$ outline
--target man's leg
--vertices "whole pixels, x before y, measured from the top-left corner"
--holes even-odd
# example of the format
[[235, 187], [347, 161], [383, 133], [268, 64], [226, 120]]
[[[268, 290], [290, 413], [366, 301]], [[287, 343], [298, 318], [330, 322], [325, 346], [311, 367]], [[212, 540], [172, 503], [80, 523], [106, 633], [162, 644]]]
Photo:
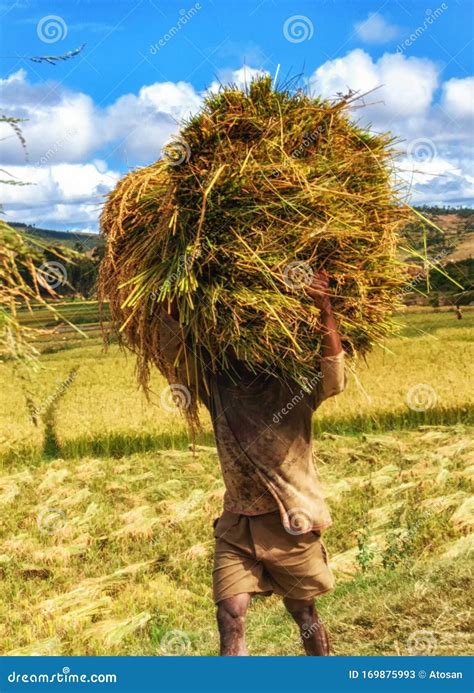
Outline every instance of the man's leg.
[[314, 604], [314, 600], [305, 601], [292, 599], [285, 597], [283, 601], [287, 609], [299, 627], [302, 641], [306, 654], [312, 656], [325, 656], [329, 655], [329, 640], [327, 632], [317, 612]]
[[251, 599], [251, 595], [247, 593], [242, 593], [221, 601], [217, 605], [217, 619], [220, 638], [220, 656], [243, 656], [248, 655], [245, 639], [245, 617], [247, 609]]

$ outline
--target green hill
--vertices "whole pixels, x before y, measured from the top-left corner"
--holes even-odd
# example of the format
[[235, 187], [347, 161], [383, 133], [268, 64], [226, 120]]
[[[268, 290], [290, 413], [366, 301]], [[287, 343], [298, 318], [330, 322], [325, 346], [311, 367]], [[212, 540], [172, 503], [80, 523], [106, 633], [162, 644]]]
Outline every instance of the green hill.
[[86, 251], [91, 250], [100, 244], [100, 238], [99, 234], [76, 231], [62, 231], [39, 228], [38, 227], [12, 221], [9, 225], [21, 232], [41, 238], [50, 243], [57, 245], [64, 245], [79, 250]]

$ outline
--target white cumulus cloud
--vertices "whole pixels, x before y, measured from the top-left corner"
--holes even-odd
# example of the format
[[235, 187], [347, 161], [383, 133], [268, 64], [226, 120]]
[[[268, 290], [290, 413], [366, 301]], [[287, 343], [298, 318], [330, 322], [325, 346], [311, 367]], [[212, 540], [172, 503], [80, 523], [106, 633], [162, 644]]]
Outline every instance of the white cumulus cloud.
[[[6, 106], [5, 114], [25, 119], [20, 125], [27, 144], [29, 161], [25, 161], [25, 154], [20, 141], [8, 123], [0, 124], [0, 136], [3, 145], [0, 165], [14, 178], [32, 184], [27, 186], [2, 185], [2, 204], [9, 220], [56, 226], [69, 225], [79, 228], [96, 226], [104, 195], [115, 186], [121, 175], [117, 170], [154, 162], [162, 155], [162, 147], [179, 128], [180, 121], [199, 109], [205, 95], [186, 82], [161, 82], [143, 86], [137, 93], [124, 94], [107, 107], [98, 107], [86, 93], [70, 91], [54, 81], [32, 84], [25, 70], [21, 69], [0, 82], [0, 87]], [[241, 87], [262, 71], [248, 66], [219, 74], [222, 82], [231, 81]], [[210, 87], [217, 90], [220, 84], [216, 81]]]
[[[125, 94], [106, 108], [98, 108], [89, 96], [80, 92], [73, 92], [52, 81], [35, 85], [28, 81], [26, 71], [22, 69], [0, 82], [0, 88], [4, 102], [9, 104], [4, 110], [5, 114], [23, 118], [21, 129], [26, 140], [30, 162], [37, 163], [83, 162], [99, 149], [131, 165], [150, 163], [159, 158], [161, 147], [178, 127], [179, 121], [198, 109], [203, 97], [188, 83], [181, 81], [176, 83], [166, 82], [142, 86], [137, 94]], [[24, 163], [24, 154], [20, 142], [6, 123], [0, 126], [0, 137], [5, 138], [2, 149], [2, 163], [9, 165]]]
[[[375, 90], [364, 98], [365, 107], [353, 111], [360, 123], [380, 132], [390, 131], [400, 139], [398, 146], [404, 157], [397, 162], [400, 175], [412, 189], [413, 203], [470, 204], [474, 197], [472, 186], [472, 158], [469, 154], [472, 127], [468, 124], [473, 107], [474, 78], [452, 79], [440, 85], [438, 66], [432, 60], [395, 53], [385, 53], [376, 61], [363, 49], [355, 49], [342, 57], [327, 61], [315, 70], [308, 82], [312, 92], [332, 99], [339, 93], [347, 93], [350, 89], [361, 94]], [[362, 98], [356, 105], [362, 105]]]
[[236, 70], [228, 69], [219, 71], [218, 80], [214, 80], [208, 90], [212, 92], [218, 91], [222, 84], [232, 84], [237, 86], [237, 88], [244, 89], [257, 77], [264, 76], [270, 74], [265, 69], [253, 68], [249, 66], [243, 66]]
[[363, 42], [368, 43], [380, 44], [392, 41], [399, 36], [401, 31], [400, 27], [390, 23], [380, 14], [376, 13], [370, 13], [365, 20], [357, 22], [354, 26], [355, 31], [357, 35]]
[[443, 84], [443, 90], [442, 107], [448, 115], [457, 118], [471, 120], [474, 118], [474, 76], [464, 78], [452, 78]]
[[65, 224], [72, 227], [97, 226], [97, 221], [106, 193], [116, 185], [121, 175], [118, 171], [109, 170], [91, 163], [83, 164], [72, 164], [64, 163], [48, 166], [10, 166], [7, 172], [16, 179], [30, 184], [22, 187], [2, 185], [2, 200], [6, 221], [18, 221], [34, 223], [38, 226], [52, 224], [58, 225]]
[[[25, 162], [22, 146], [12, 129], [6, 123], [0, 124], [0, 137], [3, 141], [0, 167], [20, 180], [35, 184], [27, 187], [3, 185], [1, 199], [8, 219], [43, 225], [96, 228], [101, 204], [107, 191], [113, 188], [124, 171], [137, 165], [148, 164], [160, 158], [162, 147], [179, 128], [179, 122], [199, 109], [206, 94], [187, 82], [160, 82], [144, 85], [135, 93], [124, 94], [107, 106], [99, 107], [87, 93], [69, 90], [54, 81], [33, 83], [22, 68], [0, 82], [6, 114], [27, 119], [21, 125], [29, 153], [29, 162]], [[354, 118], [378, 131], [390, 131], [404, 140], [399, 146], [403, 156], [399, 163], [401, 175], [413, 188], [414, 202], [469, 203], [474, 198], [470, 143], [474, 102], [474, 77], [453, 78], [440, 85], [438, 67], [432, 60], [395, 53], [386, 53], [376, 60], [360, 48], [319, 66], [308, 80], [311, 93], [331, 98], [350, 89], [362, 93], [377, 89], [365, 98], [366, 107], [354, 111]], [[215, 91], [221, 84], [231, 82], [242, 88], [256, 76], [269, 73], [254, 66], [220, 71], [208, 90]]]
[[363, 94], [375, 89], [377, 90], [366, 99], [369, 103], [378, 102], [366, 110], [367, 118], [386, 120], [391, 117], [396, 125], [397, 119], [420, 116], [426, 113], [432, 102], [435, 91], [438, 85], [438, 69], [432, 61], [423, 58], [409, 57], [396, 53], [385, 53], [377, 62], [363, 49], [355, 49], [343, 57], [328, 61], [315, 70], [309, 81], [312, 92], [331, 98], [338, 93], [347, 93], [349, 89]]
[[[2, 113], [24, 119], [20, 126], [26, 141], [30, 161], [37, 162], [47, 155], [50, 159], [54, 150], [56, 161], [82, 161], [100, 144], [100, 136], [95, 126], [96, 109], [92, 99], [87, 95], [80, 92], [72, 92], [63, 88], [52, 82], [46, 82], [39, 85], [28, 83], [26, 70], [21, 69], [4, 80], [0, 80], [0, 89], [4, 105]], [[5, 138], [2, 144], [2, 162], [6, 164], [20, 163], [24, 161], [24, 153], [18, 139], [8, 125], [3, 123], [0, 129], [0, 137]]]

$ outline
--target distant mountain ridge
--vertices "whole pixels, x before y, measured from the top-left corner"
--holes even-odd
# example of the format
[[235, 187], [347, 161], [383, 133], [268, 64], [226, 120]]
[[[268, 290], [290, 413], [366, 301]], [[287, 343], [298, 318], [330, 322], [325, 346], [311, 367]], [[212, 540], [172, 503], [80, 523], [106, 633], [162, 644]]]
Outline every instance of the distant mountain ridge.
[[20, 232], [41, 238], [51, 243], [68, 246], [79, 250], [78, 244], [82, 245], [82, 251], [89, 251], [101, 244], [100, 235], [91, 232], [71, 231], [61, 231], [41, 228], [18, 222], [9, 222], [10, 226], [16, 229]]

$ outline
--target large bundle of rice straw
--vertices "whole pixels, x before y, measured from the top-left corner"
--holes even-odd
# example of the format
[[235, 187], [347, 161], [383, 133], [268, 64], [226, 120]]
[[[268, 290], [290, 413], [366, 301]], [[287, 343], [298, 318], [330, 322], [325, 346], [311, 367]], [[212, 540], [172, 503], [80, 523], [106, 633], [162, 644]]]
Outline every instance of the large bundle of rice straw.
[[397, 231], [409, 211], [399, 200], [392, 181], [393, 141], [389, 135], [374, 135], [353, 123], [347, 113], [348, 97], [335, 102], [319, 100], [299, 91], [273, 88], [269, 78], [258, 78], [244, 90], [230, 86], [208, 96], [200, 112], [184, 124], [178, 137], [167, 147], [161, 161], [127, 174], [109, 196], [100, 222], [108, 244], [101, 270], [100, 296], [109, 300], [113, 323], [138, 358], [138, 378], [146, 387], [152, 363], [173, 380], [172, 364], [164, 362], [159, 336], [160, 315], [173, 303], [178, 309], [190, 372], [200, 368], [205, 361], [212, 370], [230, 369], [230, 355], [244, 361], [253, 371], [269, 371], [302, 384], [313, 375], [320, 350], [319, 311], [304, 290], [312, 272], [323, 268], [329, 273], [335, 313], [347, 353], [363, 353], [393, 330], [392, 316], [407, 276], [396, 257]]

